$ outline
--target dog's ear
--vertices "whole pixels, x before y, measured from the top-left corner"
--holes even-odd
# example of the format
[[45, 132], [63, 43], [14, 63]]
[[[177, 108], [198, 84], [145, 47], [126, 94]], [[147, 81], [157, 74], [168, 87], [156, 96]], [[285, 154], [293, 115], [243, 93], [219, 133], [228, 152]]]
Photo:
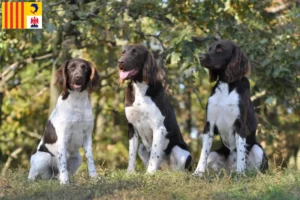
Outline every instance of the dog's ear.
[[56, 82], [53, 84], [58, 85], [62, 88], [62, 94], [63, 100], [67, 98], [69, 94], [67, 86], [68, 82], [68, 78], [67, 67], [69, 63], [69, 60], [67, 61], [57, 70], [56, 75]]
[[89, 62], [88, 63], [91, 70], [91, 73], [89, 79], [89, 92], [95, 91], [99, 89], [100, 87], [100, 77], [93, 63]]
[[250, 68], [251, 68], [247, 57], [243, 51], [236, 45], [234, 45], [234, 46], [231, 59], [226, 69], [225, 74], [226, 79], [228, 82], [232, 82], [236, 80], [238, 80], [250, 73]]
[[150, 51], [148, 51], [146, 60], [144, 64], [143, 73], [143, 81], [147, 83], [148, 84], [154, 84], [158, 81], [160, 80], [159, 71], [156, 61], [153, 55]]

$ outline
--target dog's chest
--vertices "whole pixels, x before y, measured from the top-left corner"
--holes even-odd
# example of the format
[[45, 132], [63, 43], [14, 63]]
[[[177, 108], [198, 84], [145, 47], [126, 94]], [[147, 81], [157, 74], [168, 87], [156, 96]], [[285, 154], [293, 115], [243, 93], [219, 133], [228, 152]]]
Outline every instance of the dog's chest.
[[150, 150], [152, 142], [153, 136], [153, 129], [163, 126], [164, 118], [159, 109], [149, 96], [145, 95], [149, 85], [142, 83], [133, 83], [135, 100], [131, 106], [125, 108], [125, 112], [127, 120], [133, 125], [135, 129], [138, 133], [147, 149]]
[[81, 122], [77, 123], [71, 123], [66, 133], [66, 137], [65, 137], [67, 141], [68, 147], [67, 146], [68, 152], [77, 152], [79, 148], [83, 146], [83, 143], [86, 136], [92, 132], [93, 124], [92, 122]]
[[227, 83], [220, 82], [215, 90], [215, 93], [210, 97], [208, 101], [207, 114], [207, 120], [213, 125], [217, 127], [223, 142], [225, 146], [232, 150], [235, 148], [236, 144], [234, 133], [234, 124], [235, 120], [239, 118], [240, 113], [239, 104], [239, 95], [234, 88], [230, 93], [229, 91], [229, 87]]
[[87, 95], [86, 91], [79, 93], [71, 93], [66, 100], [62, 100], [61, 97], [59, 98], [55, 109], [52, 113], [50, 117], [51, 122], [54, 126], [58, 138], [63, 139], [67, 145], [68, 152], [77, 152], [79, 148], [83, 145], [83, 142], [86, 136], [92, 132], [94, 120], [91, 105]]

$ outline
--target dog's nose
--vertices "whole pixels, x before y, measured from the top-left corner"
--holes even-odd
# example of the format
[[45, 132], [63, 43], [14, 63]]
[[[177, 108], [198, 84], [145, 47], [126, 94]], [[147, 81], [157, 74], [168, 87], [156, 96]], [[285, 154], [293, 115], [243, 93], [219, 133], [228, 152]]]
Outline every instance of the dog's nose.
[[201, 59], [199, 60], [205, 60], [206, 58], [206, 54], [200, 54], [199, 58]]
[[118, 62], [118, 66], [120, 70], [123, 70], [124, 68], [124, 62], [120, 60]]
[[75, 75], [75, 80], [79, 80], [83, 77], [81, 75]]

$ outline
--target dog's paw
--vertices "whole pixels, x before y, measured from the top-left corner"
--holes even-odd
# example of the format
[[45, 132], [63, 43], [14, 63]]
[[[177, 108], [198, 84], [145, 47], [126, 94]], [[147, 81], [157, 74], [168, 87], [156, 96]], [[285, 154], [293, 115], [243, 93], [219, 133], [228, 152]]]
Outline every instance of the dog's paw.
[[62, 185], [66, 185], [69, 184], [69, 180], [60, 180], [60, 184]]
[[156, 171], [156, 169], [149, 169], [148, 167], [146, 174], [151, 175], [153, 175]]
[[28, 177], [27, 181], [28, 180], [30, 182], [34, 182], [36, 179], [32, 177]]
[[60, 184], [63, 185], [69, 184], [68, 176], [61, 175], [59, 178]]
[[91, 175], [90, 178], [92, 181], [96, 181], [97, 182], [101, 180], [102, 180], [101, 176], [96, 173], [96, 175], [95, 173], [92, 177]]
[[199, 178], [203, 177], [204, 173], [199, 171], [195, 171], [192, 175], [196, 177], [201, 177]]
[[94, 171], [89, 173], [90, 178], [97, 178], [98, 176], [97, 172]]

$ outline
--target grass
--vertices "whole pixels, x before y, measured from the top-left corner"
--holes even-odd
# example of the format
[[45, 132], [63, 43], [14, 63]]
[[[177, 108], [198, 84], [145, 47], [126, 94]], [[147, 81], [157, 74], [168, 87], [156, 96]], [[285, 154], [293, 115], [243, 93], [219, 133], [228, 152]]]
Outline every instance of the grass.
[[127, 175], [125, 170], [98, 170], [101, 176], [101, 180], [92, 180], [88, 178], [86, 167], [83, 167], [75, 176], [71, 177], [70, 184], [66, 186], [61, 186], [57, 180], [28, 182], [27, 177], [28, 171], [23, 169], [10, 170], [6, 175], [0, 177], [0, 199], [7, 199], [70, 199], [74, 200], [79, 199], [151, 199], [159, 200], [160, 199], [181, 199], [185, 200], [196, 199], [214, 199], [219, 200], [230, 199], [245, 200], [243, 199], [282, 200], [287, 200], [300, 199], [300, 172], [293, 170], [274, 170], [264, 174], [246, 174], [246, 176], [223, 173], [219, 175], [211, 173], [206, 174], [202, 179], [194, 177], [189, 173], [176, 173], [168, 170], [159, 172], [153, 175], [147, 175], [143, 172], [139, 172], [131, 175]]

